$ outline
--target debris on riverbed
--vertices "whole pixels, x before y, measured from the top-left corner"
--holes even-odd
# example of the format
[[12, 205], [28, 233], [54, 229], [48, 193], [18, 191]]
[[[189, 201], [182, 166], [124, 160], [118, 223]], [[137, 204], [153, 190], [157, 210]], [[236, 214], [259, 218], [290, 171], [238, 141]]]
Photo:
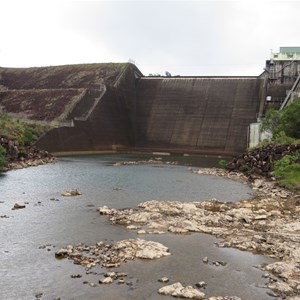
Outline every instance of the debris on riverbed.
[[141, 239], [130, 239], [120, 241], [110, 244], [106, 244], [102, 241], [92, 246], [88, 246], [83, 244], [79, 244], [75, 246], [69, 245], [59, 250], [55, 254], [56, 258], [68, 258], [73, 260], [74, 264], [79, 264], [89, 269], [97, 265], [108, 268], [119, 267], [123, 262], [137, 258], [146, 259], [155, 259], [170, 255], [169, 249], [160, 243], [152, 241], [148, 241]]
[[62, 196], [73, 196], [82, 195], [82, 193], [77, 190], [79, 189], [74, 188], [72, 189], [66, 190], [63, 194], [62, 192]]
[[113, 166], [119, 166], [136, 165], [152, 165], [150, 164], [159, 165], [176, 165], [179, 163], [175, 161], [164, 161], [160, 158], [154, 158], [156, 159], [142, 160], [126, 161], [122, 161], [114, 163]]
[[[145, 234], [157, 230], [161, 232], [166, 231], [174, 233], [183, 233], [198, 232], [212, 234], [223, 239], [217, 246], [222, 247], [233, 247], [243, 250], [270, 256], [282, 260], [266, 266], [260, 266], [261, 269], [266, 271], [275, 276], [270, 276], [267, 287], [274, 291], [279, 297], [286, 297], [300, 294], [300, 252], [299, 248], [300, 242], [300, 208], [298, 204], [300, 196], [276, 187], [272, 182], [253, 180], [252, 186], [258, 194], [254, 199], [246, 200], [235, 203], [227, 203], [214, 199], [202, 202], [157, 201], [153, 200], [139, 204], [137, 208], [119, 210], [105, 206], [98, 208], [100, 214], [107, 215], [112, 223], [124, 225], [132, 230], [136, 228]], [[202, 261], [208, 263], [208, 258]], [[219, 261], [214, 265], [220, 265]]]
[[102, 284], [109, 284], [115, 282], [113, 281], [117, 281], [118, 284], [123, 284], [125, 283], [125, 279], [127, 276], [127, 274], [122, 272], [109, 272], [105, 274], [104, 273], [104, 277], [100, 279], [99, 278], [99, 283]]
[[[241, 300], [241, 298], [236, 296], [214, 296], [207, 298], [205, 297], [205, 293], [202, 292], [195, 288], [190, 285], [185, 286], [181, 283], [180, 282], [176, 282], [176, 283], [161, 287], [158, 291], [159, 294], [172, 296], [178, 298], [194, 299], [203, 300], [207, 299], [210, 300]], [[199, 288], [204, 288], [206, 287], [206, 283], [202, 281], [195, 285]]]
[[26, 206], [24, 202], [16, 202], [14, 205], [13, 209], [22, 209], [26, 207]]

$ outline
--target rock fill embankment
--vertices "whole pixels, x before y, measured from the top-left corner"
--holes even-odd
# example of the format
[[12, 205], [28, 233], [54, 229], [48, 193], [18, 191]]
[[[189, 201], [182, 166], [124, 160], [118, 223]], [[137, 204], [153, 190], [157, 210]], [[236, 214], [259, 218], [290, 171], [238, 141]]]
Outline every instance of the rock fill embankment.
[[300, 150], [300, 144], [294, 145], [280, 145], [271, 144], [255, 149], [246, 153], [244, 153], [236, 157], [230, 162], [227, 164], [226, 168], [231, 171], [240, 171], [250, 176], [257, 175], [261, 175], [265, 177], [272, 177], [272, 173], [274, 166], [274, 162], [281, 159], [284, 155], [292, 154], [299, 150]]

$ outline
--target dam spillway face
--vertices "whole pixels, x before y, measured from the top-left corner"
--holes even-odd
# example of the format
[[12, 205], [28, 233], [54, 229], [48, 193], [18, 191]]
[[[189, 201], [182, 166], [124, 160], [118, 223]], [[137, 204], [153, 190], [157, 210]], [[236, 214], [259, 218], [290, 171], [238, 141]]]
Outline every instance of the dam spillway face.
[[137, 99], [136, 140], [139, 147], [153, 148], [180, 149], [190, 151], [195, 150], [218, 154], [230, 154], [245, 150], [247, 146], [247, 129], [250, 123], [255, 122], [258, 113], [262, 80], [256, 77], [201, 77], [199, 78], [142, 78], [139, 83], [137, 91]]
[[56, 126], [39, 139], [36, 145], [52, 152], [98, 151], [108, 150], [171, 151], [185, 153], [199, 153], [232, 155], [247, 149], [247, 134], [249, 124], [256, 121], [263, 92], [263, 77], [145, 77], [133, 64], [91, 64], [21, 69], [0, 68], [0, 107], [2, 111], [28, 119], [50, 122], [55, 122]]

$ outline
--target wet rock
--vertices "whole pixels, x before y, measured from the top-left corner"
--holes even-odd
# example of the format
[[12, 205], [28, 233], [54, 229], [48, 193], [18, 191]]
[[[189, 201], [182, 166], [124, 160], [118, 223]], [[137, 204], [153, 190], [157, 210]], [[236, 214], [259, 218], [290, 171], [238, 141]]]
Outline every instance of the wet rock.
[[[69, 259], [73, 260], [74, 264], [83, 265], [87, 270], [97, 265], [100, 265], [107, 268], [113, 268], [118, 267], [125, 261], [137, 258], [148, 259], [156, 259], [165, 256], [170, 255], [169, 249], [160, 243], [141, 239], [131, 239], [129, 240], [124, 240], [105, 245], [103, 242], [98, 242], [96, 245], [90, 246], [79, 244], [76, 246], [69, 245], [59, 250], [55, 253], [55, 257], [60, 258], [68, 257]], [[109, 272], [107, 276], [115, 277], [126, 276], [126, 273], [117, 273]]]
[[135, 243], [136, 247], [135, 257], [139, 258], [148, 259], [155, 259], [170, 255], [169, 249], [165, 246], [160, 243], [156, 242], [143, 240], [141, 239], [137, 239]]
[[279, 295], [276, 293], [272, 291], [267, 291], [266, 294], [272, 297], [276, 297], [276, 299]]
[[89, 283], [89, 286], [92, 287], [97, 287], [97, 284], [93, 283]]
[[203, 281], [198, 281], [200, 282], [196, 283], [196, 286], [199, 288], [205, 288], [207, 285], [207, 283]]
[[22, 209], [26, 207], [25, 203], [23, 202], [17, 202], [15, 203], [13, 208], [16, 209]]
[[117, 278], [118, 278], [122, 277], [120, 278], [125, 277], [127, 276], [127, 273], [121, 272], [117, 272], [116, 274]]
[[70, 252], [69, 253], [68, 249], [65, 249], [63, 248], [55, 252], [55, 257], [58, 258], [63, 258], [67, 256]]
[[218, 296], [211, 296], [213, 297], [209, 297], [208, 300], [243, 300], [239, 297], [235, 296], [224, 296], [226, 297]]
[[286, 283], [282, 281], [275, 281], [277, 282], [270, 283], [267, 287], [274, 291], [279, 293], [280, 294], [289, 295], [293, 293], [293, 289]]
[[139, 226], [132, 225], [128, 225], [126, 228], [130, 230], [136, 230], [140, 228]]
[[185, 287], [179, 282], [166, 286], [163, 287], [158, 290], [158, 293], [164, 295], [169, 295], [175, 297], [187, 298], [192, 299], [201, 299], [199, 300], [205, 299], [205, 294], [196, 289], [191, 286], [187, 286]]
[[161, 278], [157, 281], [165, 283], [169, 282], [169, 278], [167, 277], [163, 277]]
[[75, 188], [67, 190], [63, 193], [62, 192], [62, 196], [73, 196], [82, 195], [81, 192], [80, 192]]
[[225, 266], [228, 264], [226, 262], [222, 261], [213, 261], [212, 264], [216, 266]]
[[110, 277], [105, 277], [99, 280], [100, 285], [101, 284], [109, 284], [113, 282], [113, 279]]
[[202, 261], [207, 264], [209, 261], [208, 257], [204, 257]]
[[178, 227], [170, 226], [168, 229], [169, 232], [174, 233], [182, 234], [190, 232], [188, 231], [190, 230], [180, 227]]
[[116, 211], [115, 209], [111, 209], [109, 208], [105, 205], [103, 206], [98, 208], [97, 210], [99, 211], [100, 215], [113, 215], [117, 212]]
[[61, 201], [59, 199], [55, 198], [50, 198], [51, 201]]
[[75, 274], [71, 275], [71, 278], [80, 278], [83, 276], [80, 274]]
[[114, 272], [109, 272], [107, 273], [103, 276], [108, 277], [114, 278], [115, 276], [116, 278], [116, 273]]
[[167, 161], [165, 162], [160, 159], [156, 158], [154, 159], [145, 160], [129, 161], [122, 161], [114, 163], [113, 166], [119, 166], [136, 165], [146, 165], [151, 164], [158, 165], [165, 165], [163, 164], [170, 165], [177, 165], [178, 163], [179, 162], [175, 162]]

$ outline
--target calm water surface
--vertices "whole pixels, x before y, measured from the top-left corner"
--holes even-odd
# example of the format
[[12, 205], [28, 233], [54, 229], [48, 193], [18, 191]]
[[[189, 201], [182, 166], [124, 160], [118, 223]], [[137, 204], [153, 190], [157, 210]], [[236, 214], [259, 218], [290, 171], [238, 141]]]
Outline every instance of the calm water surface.
[[[85, 270], [67, 260], [58, 260], [53, 256], [56, 250], [68, 244], [84, 243], [93, 244], [101, 240], [109, 242], [124, 239], [137, 237], [136, 233], [121, 226], [111, 225], [106, 218], [97, 213], [96, 208], [103, 205], [118, 208], [133, 207], [141, 202], [152, 199], [189, 201], [215, 198], [226, 201], [236, 201], [251, 197], [251, 190], [247, 185], [222, 178], [194, 174], [189, 171], [187, 166], [171, 166], [143, 165], [114, 167], [112, 162], [133, 159], [132, 155], [97, 155], [92, 156], [77, 156], [60, 158], [57, 164], [12, 171], [0, 176], [0, 216], [6, 216], [10, 218], [0, 218], [0, 260], [1, 266], [0, 299], [14, 300], [19, 299], [35, 299], [36, 294], [43, 293], [41, 299], [88, 299], [172, 299], [171, 297], [158, 295], [157, 290], [163, 285], [156, 280], [164, 276], [169, 277], [171, 283], [178, 281], [191, 285], [204, 280], [208, 285], [205, 291], [206, 295], [236, 295], [248, 300], [270, 299], [265, 290], [254, 287], [258, 283], [263, 283], [262, 273], [252, 266], [271, 261], [268, 258], [232, 249], [219, 249], [213, 244], [218, 240], [211, 236], [202, 234], [180, 235], [147, 235], [143, 238], [161, 242], [170, 248], [171, 256], [153, 261], [136, 260], [123, 265], [118, 271], [128, 272], [128, 279], [133, 285], [98, 285], [98, 280], [105, 271], [99, 267], [92, 269], [96, 274], [85, 274]], [[215, 159], [190, 159], [189, 164], [207, 167], [216, 163]], [[225, 267], [214, 267], [201, 262], [206, 255], [211, 260], [220, 260], [228, 262]], [[61, 193], [72, 187], [79, 189], [83, 195], [78, 197], [64, 198]], [[23, 210], [10, 210], [17, 201], [29, 202]], [[72, 279], [71, 274], [83, 274], [82, 278]], [[97, 287], [91, 287], [83, 281], [96, 283]], [[54, 198], [60, 201], [49, 200]]]

